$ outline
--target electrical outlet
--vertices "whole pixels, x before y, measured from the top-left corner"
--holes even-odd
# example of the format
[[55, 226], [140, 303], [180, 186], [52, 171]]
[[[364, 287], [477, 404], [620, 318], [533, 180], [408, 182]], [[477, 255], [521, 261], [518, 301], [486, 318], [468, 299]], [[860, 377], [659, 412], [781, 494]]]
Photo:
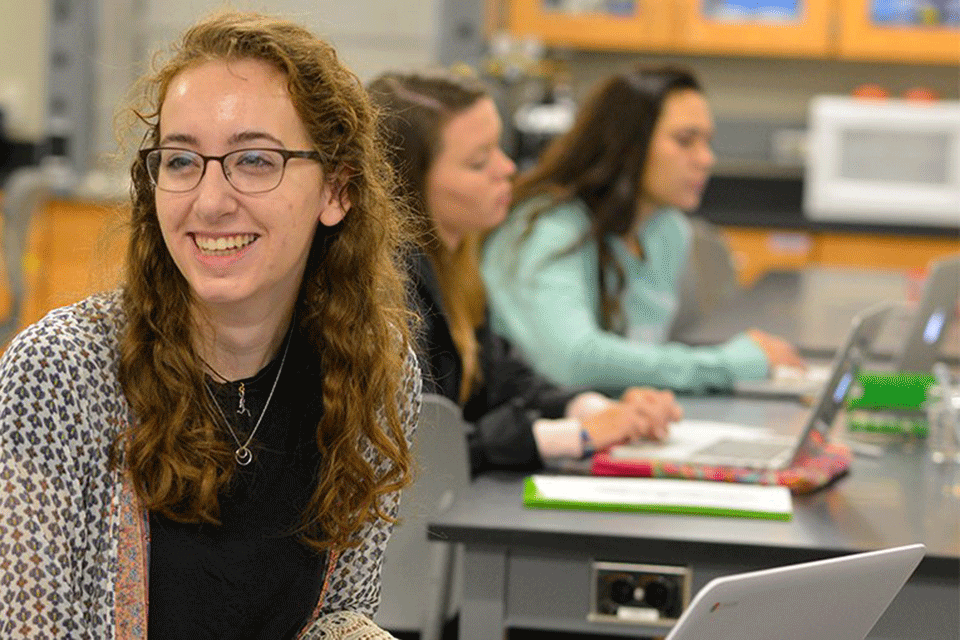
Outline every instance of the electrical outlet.
[[690, 586], [692, 573], [689, 568], [677, 566], [610, 562], [594, 562], [592, 574], [592, 604], [588, 619], [592, 621], [659, 625], [667, 627], [674, 624], [690, 601]]

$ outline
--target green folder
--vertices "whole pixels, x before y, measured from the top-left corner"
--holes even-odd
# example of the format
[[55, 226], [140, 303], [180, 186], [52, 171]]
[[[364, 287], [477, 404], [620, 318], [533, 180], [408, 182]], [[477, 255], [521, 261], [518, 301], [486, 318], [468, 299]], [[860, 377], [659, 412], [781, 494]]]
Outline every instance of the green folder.
[[523, 504], [529, 508], [681, 514], [768, 519], [786, 521], [792, 519], [792, 504], [789, 490], [784, 487], [678, 479], [535, 475], [525, 478]]

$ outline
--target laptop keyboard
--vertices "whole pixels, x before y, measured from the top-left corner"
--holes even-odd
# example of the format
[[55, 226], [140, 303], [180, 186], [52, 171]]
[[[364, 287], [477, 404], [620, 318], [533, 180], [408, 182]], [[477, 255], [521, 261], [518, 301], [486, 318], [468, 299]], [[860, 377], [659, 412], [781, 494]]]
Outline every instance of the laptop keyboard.
[[765, 440], [720, 439], [696, 451], [696, 460], [701, 463], [738, 467], [759, 468], [769, 467], [776, 459], [789, 453], [794, 446], [795, 442], [773, 442]]

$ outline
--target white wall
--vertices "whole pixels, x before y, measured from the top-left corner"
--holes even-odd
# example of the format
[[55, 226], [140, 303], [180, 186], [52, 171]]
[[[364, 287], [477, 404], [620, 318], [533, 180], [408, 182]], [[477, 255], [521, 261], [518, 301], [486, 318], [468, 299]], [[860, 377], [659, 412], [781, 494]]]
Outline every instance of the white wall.
[[42, 137], [47, 75], [47, 31], [49, 3], [42, 0], [0, 0], [0, 104], [6, 117], [7, 135], [17, 140], [34, 140]]
[[690, 67], [696, 72], [718, 117], [746, 120], [801, 122], [805, 120], [810, 96], [822, 93], [848, 94], [860, 84], [875, 83], [885, 87], [895, 96], [910, 88], [922, 85], [935, 89], [942, 98], [957, 100], [960, 89], [960, 78], [957, 67], [912, 64], [845, 62], [826, 60], [667, 56], [594, 53], [576, 53], [569, 57], [579, 94], [585, 92], [601, 78], [639, 62], [648, 64], [677, 63]]
[[[295, 0], [249, 1], [196, 0], [180, 2], [165, 0], [99, 0], [101, 17], [98, 34], [99, 52], [94, 66], [98, 89], [92, 138], [96, 152], [107, 152], [113, 144], [113, 114], [125, 98], [127, 90], [154, 52], [172, 40], [195, 19], [215, 9], [227, 7], [255, 10], [286, 16], [306, 25], [335, 44], [344, 62], [364, 80], [384, 70], [402, 66], [420, 66], [435, 62], [439, 0]], [[8, 134], [18, 139], [36, 141], [45, 136], [47, 66], [50, 0], [0, 0], [0, 104], [8, 115]]]
[[[148, 45], [152, 50], [174, 39], [181, 30], [199, 17], [217, 8], [226, 7], [267, 12], [300, 22], [335, 44], [344, 62], [364, 80], [398, 64], [420, 65], [434, 62], [438, 10], [438, 0], [273, 0], [269, 2], [250, 0], [234, 0], [228, 3], [217, 0], [195, 0], [191, 2], [170, 2], [166, 0], [140, 0], [145, 6]], [[118, 0], [102, 0], [108, 3]]]

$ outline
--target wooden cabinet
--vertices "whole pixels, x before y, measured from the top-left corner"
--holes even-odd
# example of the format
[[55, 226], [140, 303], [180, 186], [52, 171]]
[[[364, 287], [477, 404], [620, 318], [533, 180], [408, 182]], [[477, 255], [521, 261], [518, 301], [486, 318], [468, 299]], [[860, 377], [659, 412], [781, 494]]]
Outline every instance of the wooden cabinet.
[[777, 230], [765, 228], [728, 227], [722, 230], [732, 255], [740, 284], [749, 285], [768, 271], [782, 269], [798, 269], [813, 262], [815, 236], [810, 232], [791, 230]]
[[706, 0], [672, 0], [678, 4], [677, 10], [680, 16], [680, 27], [676, 32], [676, 47], [684, 52], [738, 55], [767, 55], [777, 57], [824, 57], [832, 53], [832, 40], [830, 36], [830, 22], [832, 18], [832, 0], [798, 0], [798, 14], [796, 18], [777, 21], [722, 20], [704, 15], [703, 8]]
[[797, 19], [772, 20], [726, 19], [709, 16], [704, 12], [711, 0], [628, 0], [600, 2], [585, 0], [488, 0], [507, 3], [506, 24], [508, 31], [519, 36], [533, 36], [548, 45], [584, 49], [749, 56], [824, 58], [960, 65], [960, 27], [886, 27], [873, 24], [871, 14], [872, 0], [797, 0]]
[[520, 36], [532, 36], [549, 45], [595, 50], [623, 50], [638, 51], [661, 50], [669, 46], [674, 39], [672, 9], [671, 2], [662, 0], [629, 0], [618, 3], [608, 3], [606, 10], [575, 9], [571, 6], [576, 3], [552, 2], [548, 0], [509, 0], [508, 15], [508, 28], [511, 33]]
[[837, 231], [813, 231], [774, 229], [755, 227], [724, 227], [723, 233], [732, 254], [741, 284], [748, 285], [770, 270], [794, 269], [810, 265], [911, 270], [924, 268], [931, 260], [960, 252], [960, 237], [944, 237], [886, 235], [867, 233], [848, 233]]
[[870, 16], [872, 0], [841, 0], [842, 11], [838, 36], [840, 57], [845, 59], [862, 60], [916, 62], [927, 62], [960, 65], [960, 28], [941, 26], [920, 27], [900, 26], [884, 26], [875, 24]]
[[818, 234], [812, 261], [819, 264], [834, 266], [850, 266], [871, 268], [912, 269], [922, 269], [933, 259], [960, 252], [960, 237], [925, 237], [883, 236], [872, 234], [854, 233], [822, 232]]
[[[94, 292], [114, 288], [119, 282], [126, 241], [126, 233], [121, 223], [118, 208], [114, 205], [57, 201], [50, 203], [34, 214], [23, 259], [25, 294], [19, 320], [19, 330], [43, 317], [48, 311], [77, 301]], [[6, 314], [11, 301], [5, 273], [0, 288], [0, 307]]]

